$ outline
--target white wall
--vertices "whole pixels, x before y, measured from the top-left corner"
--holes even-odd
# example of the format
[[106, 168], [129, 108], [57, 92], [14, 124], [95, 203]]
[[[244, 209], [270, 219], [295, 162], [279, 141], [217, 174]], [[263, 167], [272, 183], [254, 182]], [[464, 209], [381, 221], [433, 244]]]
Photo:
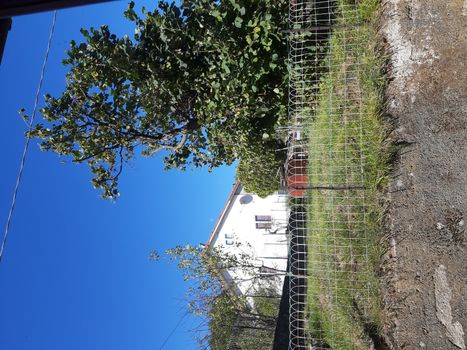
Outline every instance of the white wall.
[[[288, 214], [287, 209], [287, 195], [276, 193], [263, 199], [258, 196], [244, 192], [240, 185], [228, 207], [222, 220], [219, 224], [210, 245], [217, 247], [221, 247], [226, 251], [234, 254], [245, 253], [255, 257], [257, 266], [263, 266], [285, 271], [287, 263], [287, 253], [288, 247], [287, 243], [286, 230]], [[255, 215], [271, 216], [272, 229], [256, 229]], [[243, 271], [236, 270], [228, 272], [235, 281], [252, 278]], [[244, 295], [250, 292], [252, 281], [237, 282], [237, 286]], [[278, 291], [282, 287], [284, 275], [276, 280]], [[234, 245], [227, 245], [230, 241]], [[232, 238], [225, 237], [230, 234]]]

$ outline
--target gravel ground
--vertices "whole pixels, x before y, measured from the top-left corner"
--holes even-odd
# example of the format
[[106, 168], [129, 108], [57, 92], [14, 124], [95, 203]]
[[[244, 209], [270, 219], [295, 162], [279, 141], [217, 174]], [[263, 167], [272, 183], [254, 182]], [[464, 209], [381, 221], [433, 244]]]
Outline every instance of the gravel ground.
[[467, 0], [386, 0], [384, 4], [381, 30], [388, 48], [390, 63], [390, 82], [387, 91], [387, 112], [394, 124], [391, 141], [405, 146], [398, 155], [387, 197], [387, 213], [385, 221], [390, 247], [383, 263], [383, 306], [386, 319], [384, 332], [393, 349], [466, 349], [467, 317], [467, 105]]

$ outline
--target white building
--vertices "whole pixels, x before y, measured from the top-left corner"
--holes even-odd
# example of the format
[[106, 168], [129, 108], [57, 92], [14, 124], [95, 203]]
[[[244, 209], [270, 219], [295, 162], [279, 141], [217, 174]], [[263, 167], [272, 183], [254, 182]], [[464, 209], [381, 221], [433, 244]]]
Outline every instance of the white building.
[[[288, 246], [286, 233], [288, 213], [287, 204], [287, 194], [277, 192], [265, 198], [245, 192], [241, 184], [237, 182], [233, 188], [206, 245], [212, 247], [220, 247], [225, 251], [231, 254], [248, 254], [254, 263], [255, 269], [231, 269], [224, 272], [221, 277], [229, 289], [238, 294], [250, 295], [257, 286], [258, 280], [251, 275], [266, 274], [273, 274], [279, 276], [273, 279], [278, 291], [281, 289], [287, 264]], [[270, 278], [261, 278], [265, 281]]]

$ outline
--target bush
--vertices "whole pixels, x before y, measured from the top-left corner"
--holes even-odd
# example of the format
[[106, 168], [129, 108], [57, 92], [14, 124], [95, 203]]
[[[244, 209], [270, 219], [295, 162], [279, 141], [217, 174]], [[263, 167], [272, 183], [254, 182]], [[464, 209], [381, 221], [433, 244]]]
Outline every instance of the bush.
[[268, 142], [259, 142], [254, 145], [250, 144], [247, 151], [239, 161], [237, 172], [237, 179], [243, 186], [247, 192], [255, 193], [263, 198], [280, 189], [280, 182], [279, 173], [280, 169], [283, 165], [285, 158], [285, 151], [281, 151], [284, 147], [283, 143], [277, 140]]

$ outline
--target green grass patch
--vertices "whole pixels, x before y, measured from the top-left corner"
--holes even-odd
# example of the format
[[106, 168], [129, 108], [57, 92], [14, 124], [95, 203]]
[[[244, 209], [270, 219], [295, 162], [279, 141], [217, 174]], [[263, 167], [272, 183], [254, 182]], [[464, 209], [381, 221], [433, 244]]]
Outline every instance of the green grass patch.
[[[376, 54], [374, 30], [370, 26], [336, 26], [326, 44], [327, 54], [322, 63], [324, 72], [320, 79], [318, 98], [313, 102], [312, 117], [306, 131], [309, 142], [309, 186], [362, 187], [366, 189], [330, 190], [310, 191], [308, 221], [308, 267], [307, 312], [311, 339], [322, 339], [334, 350], [345, 350], [368, 349], [371, 334], [378, 333], [381, 321], [378, 277], [376, 273], [380, 258], [379, 247], [381, 211], [378, 201], [380, 188], [386, 183], [388, 172], [387, 157], [383, 145], [385, 127], [380, 117], [385, 80], [382, 74], [383, 60]], [[349, 0], [338, 0], [337, 24], [342, 25], [370, 23], [377, 13], [378, 0], [366, 0], [356, 3]]]

